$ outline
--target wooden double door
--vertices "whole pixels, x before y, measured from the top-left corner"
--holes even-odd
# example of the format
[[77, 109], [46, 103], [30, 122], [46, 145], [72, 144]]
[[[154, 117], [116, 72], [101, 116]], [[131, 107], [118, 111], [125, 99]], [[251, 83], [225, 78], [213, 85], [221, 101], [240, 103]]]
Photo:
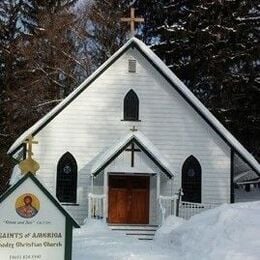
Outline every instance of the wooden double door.
[[149, 196], [150, 182], [148, 176], [127, 176], [109, 175], [109, 187], [108, 210], [108, 222], [118, 224], [149, 224]]

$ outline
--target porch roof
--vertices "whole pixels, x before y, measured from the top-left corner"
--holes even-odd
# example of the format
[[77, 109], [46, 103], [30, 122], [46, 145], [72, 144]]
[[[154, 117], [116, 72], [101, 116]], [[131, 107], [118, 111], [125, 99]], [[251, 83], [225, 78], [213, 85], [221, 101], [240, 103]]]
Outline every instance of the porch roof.
[[123, 152], [131, 143], [135, 143], [159, 168], [163, 172], [171, 179], [174, 175], [169, 164], [158, 149], [152, 144], [152, 142], [139, 131], [135, 131], [137, 132], [132, 132], [125, 136], [117, 142], [100, 154], [96, 159], [92, 167], [91, 172], [92, 175], [96, 176]]
[[245, 182], [249, 183], [250, 182], [252, 181], [253, 182], [260, 179], [259, 177], [254, 171], [250, 170], [246, 172], [243, 172], [234, 177], [234, 182], [237, 184], [241, 184]]

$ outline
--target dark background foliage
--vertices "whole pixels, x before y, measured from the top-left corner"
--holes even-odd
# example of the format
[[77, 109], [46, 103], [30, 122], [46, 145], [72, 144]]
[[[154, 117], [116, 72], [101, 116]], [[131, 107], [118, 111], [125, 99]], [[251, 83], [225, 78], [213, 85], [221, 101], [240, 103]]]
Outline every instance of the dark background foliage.
[[128, 38], [128, 25], [120, 23], [120, 18], [129, 16], [131, 6], [136, 7], [136, 14], [145, 18], [145, 23], [137, 27], [137, 36], [152, 48], [156, 53], [210, 110], [256, 158], [260, 159], [260, 75], [259, 42], [260, 12], [259, 1], [220, 0], [216, 1], [166, 0], [143, 0], [129, 1], [125, 0], [99, 1], [59, 0], [55, 1], [29, 0], [2, 0], [0, 4], [0, 194], [8, 187], [9, 178], [14, 162], [6, 154], [9, 147], [19, 135], [45, 114], [75, 88], [92, 72], [117, 50]]

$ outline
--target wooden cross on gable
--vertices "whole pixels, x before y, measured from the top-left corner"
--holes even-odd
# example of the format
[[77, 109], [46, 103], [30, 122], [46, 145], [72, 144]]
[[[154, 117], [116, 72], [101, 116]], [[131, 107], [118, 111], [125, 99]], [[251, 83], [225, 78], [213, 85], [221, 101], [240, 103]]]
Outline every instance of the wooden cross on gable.
[[132, 36], [136, 35], [135, 34], [135, 23], [137, 23], [144, 22], [144, 18], [139, 18], [135, 17], [135, 10], [136, 9], [132, 8], [131, 7], [130, 16], [129, 18], [121, 18], [121, 22], [126, 22], [130, 23], [131, 35]]
[[129, 130], [133, 132], [139, 131], [138, 130], [135, 125]]
[[131, 152], [131, 167], [134, 167], [134, 160], [135, 152], [141, 152], [141, 150], [137, 148], [135, 148], [135, 145], [133, 141], [130, 146], [131, 147], [125, 150]]

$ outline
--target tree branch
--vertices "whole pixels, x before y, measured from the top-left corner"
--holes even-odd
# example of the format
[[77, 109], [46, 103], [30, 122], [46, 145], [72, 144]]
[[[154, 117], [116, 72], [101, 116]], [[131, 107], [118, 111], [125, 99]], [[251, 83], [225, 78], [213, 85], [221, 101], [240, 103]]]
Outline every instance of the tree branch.
[[58, 103], [62, 101], [64, 99], [55, 99], [57, 100], [53, 100], [47, 101], [43, 103], [39, 104], [33, 107], [36, 108], [37, 108], [47, 105], [54, 103]]

